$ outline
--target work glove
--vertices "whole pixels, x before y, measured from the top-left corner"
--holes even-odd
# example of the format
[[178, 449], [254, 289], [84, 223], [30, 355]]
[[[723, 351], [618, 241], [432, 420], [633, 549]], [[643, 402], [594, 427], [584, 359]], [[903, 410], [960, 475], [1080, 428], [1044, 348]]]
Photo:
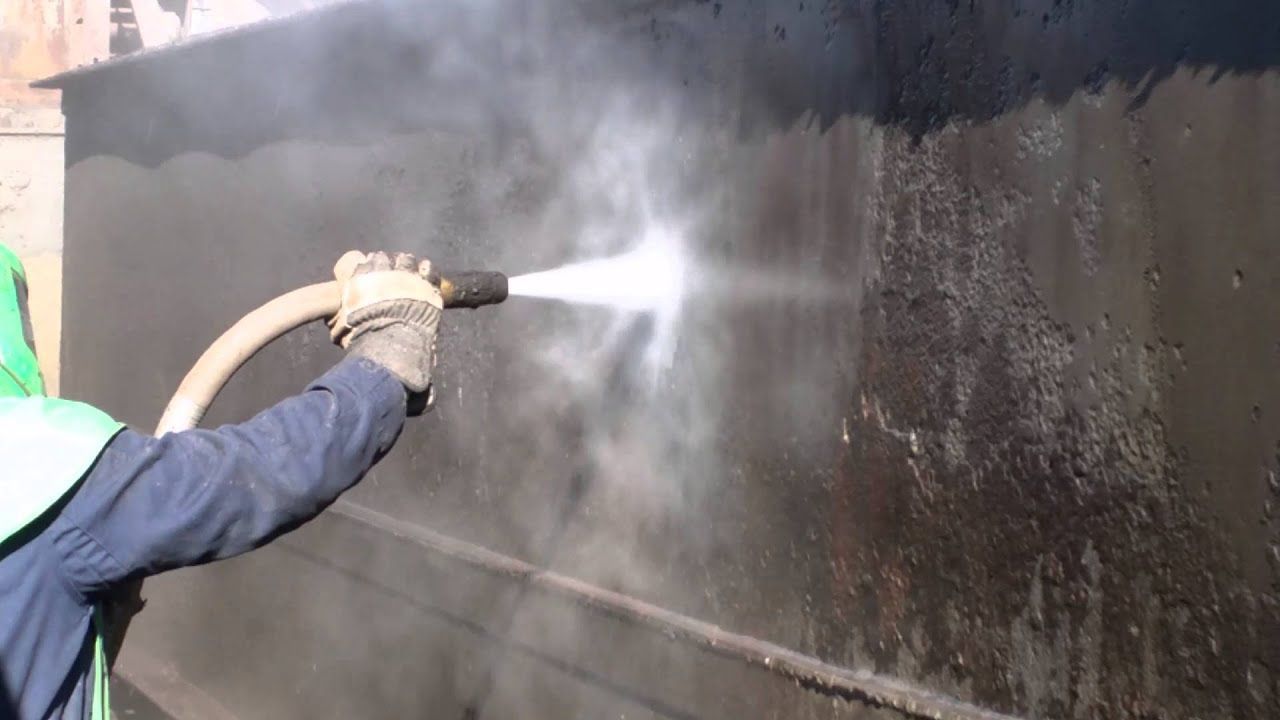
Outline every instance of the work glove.
[[400, 380], [410, 393], [410, 405], [420, 408], [431, 405], [431, 376], [435, 365], [437, 332], [443, 306], [442, 296], [429, 261], [409, 254], [377, 252], [366, 255], [356, 250], [345, 254], [334, 267], [335, 276], [342, 286], [341, 310], [329, 322], [332, 340], [353, 355], [369, 359], [384, 367]]

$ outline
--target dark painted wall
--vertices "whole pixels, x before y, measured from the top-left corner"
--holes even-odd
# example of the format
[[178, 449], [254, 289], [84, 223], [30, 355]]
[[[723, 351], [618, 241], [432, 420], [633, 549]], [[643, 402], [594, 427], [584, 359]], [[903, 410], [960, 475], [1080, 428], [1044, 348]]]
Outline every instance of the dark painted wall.
[[[1004, 711], [1034, 717], [1265, 717], [1279, 700], [1280, 466], [1280, 332], [1269, 316], [1280, 294], [1276, 253], [1280, 153], [1268, 130], [1280, 113], [1280, 10], [1266, 2], [1023, 2], [639, 3], [433, 3], [431, 9], [360, 4], [71, 81], [63, 96], [68, 125], [63, 390], [147, 428], [200, 350], [241, 313], [286, 289], [319, 279], [345, 248], [390, 246], [425, 252], [442, 264], [526, 271], [626, 247], [641, 228], [676, 224], [706, 270], [743, 290], [685, 304], [673, 348], [654, 324], [526, 301], [448, 318], [437, 412], [411, 425], [397, 450], [351, 497], [360, 504], [845, 665], [870, 668]], [[154, 580], [130, 641], [243, 717], [880, 717], [489, 580], [343, 518], [330, 516], [245, 559]], [[318, 327], [277, 342], [229, 385], [209, 420], [233, 421], [298, 388], [337, 357]]]

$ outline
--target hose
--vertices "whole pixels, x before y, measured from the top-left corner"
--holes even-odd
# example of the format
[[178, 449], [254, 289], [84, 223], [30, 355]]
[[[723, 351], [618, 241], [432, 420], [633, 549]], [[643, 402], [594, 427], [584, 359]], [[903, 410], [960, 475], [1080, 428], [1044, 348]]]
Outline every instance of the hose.
[[[709, 652], [770, 672], [814, 692], [893, 710], [906, 717], [939, 720], [1018, 720], [1012, 717], [887, 676], [838, 666], [760, 639], [728, 632], [714, 625], [633, 598], [538, 568], [519, 560], [411, 525], [341, 500], [334, 512], [492, 574], [513, 578], [617, 620], [655, 630], [670, 639], [689, 643]], [[157, 428], [157, 435], [197, 427], [209, 405], [232, 375], [260, 349], [292, 329], [336, 314], [340, 304], [340, 284], [334, 281], [310, 285], [278, 297], [246, 315], [223, 334], [199, 358], [168, 405]], [[471, 281], [457, 281], [458, 289], [446, 288], [444, 307], [474, 307], [506, 299], [506, 277], [501, 277], [501, 297], [479, 302]]]
[[341, 296], [340, 285], [336, 280], [306, 286], [277, 297], [246, 315], [218, 338], [200, 357], [185, 377], [167, 406], [156, 429], [156, 436], [196, 427], [219, 392], [234, 373], [263, 347], [291, 330], [317, 320], [333, 316], [338, 312]]
[[[197, 427], [207, 409], [230, 377], [260, 349], [292, 329], [337, 314], [341, 300], [341, 284], [335, 280], [306, 286], [280, 296], [246, 315], [222, 335], [205, 351], [185, 377], [167, 406], [156, 429], [156, 436]], [[503, 302], [508, 296], [507, 277], [501, 273], [492, 271], [443, 272], [438, 278], [444, 308], [472, 309]]]

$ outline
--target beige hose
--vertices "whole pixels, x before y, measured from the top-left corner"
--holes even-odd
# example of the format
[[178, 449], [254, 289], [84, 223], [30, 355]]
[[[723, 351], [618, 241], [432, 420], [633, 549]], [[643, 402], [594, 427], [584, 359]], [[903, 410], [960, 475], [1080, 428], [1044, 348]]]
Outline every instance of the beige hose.
[[[341, 303], [342, 284], [336, 280], [307, 286], [277, 297], [244, 317], [217, 339], [199, 359], [184, 379], [166, 408], [156, 430], [156, 436], [196, 427], [221, 388], [240, 367], [263, 347], [290, 330], [314, 321], [331, 317], [338, 313]], [[508, 297], [508, 279], [503, 273], [491, 271], [465, 271], [437, 277], [444, 308], [476, 308], [503, 302]], [[354, 252], [343, 256], [339, 263], [358, 263], [366, 258], [362, 253]], [[335, 269], [338, 276], [349, 275], [351, 270]]]
[[227, 381], [243, 364], [264, 346], [291, 330], [314, 321], [330, 317], [337, 313], [340, 303], [340, 285], [336, 280], [306, 286], [275, 298], [245, 316], [219, 337], [201, 356], [186, 376], [166, 408], [156, 430], [156, 436], [196, 427], [211, 403]]

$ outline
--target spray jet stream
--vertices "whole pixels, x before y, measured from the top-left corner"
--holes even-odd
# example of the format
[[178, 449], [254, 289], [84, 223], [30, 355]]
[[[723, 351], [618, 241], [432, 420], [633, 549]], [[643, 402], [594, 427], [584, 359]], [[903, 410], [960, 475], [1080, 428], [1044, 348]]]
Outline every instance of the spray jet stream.
[[651, 387], [655, 387], [661, 372], [671, 364], [677, 342], [682, 307], [686, 293], [687, 264], [682, 235], [661, 226], [653, 226], [647, 229], [640, 244], [628, 252], [612, 257], [571, 264], [556, 269], [511, 277], [508, 282], [509, 295], [556, 300], [607, 308], [620, 313], [619, 323], [642, 313], [652, 319], [652, 333], [642, 352], [642, 361], [648, 372]]
[[661, 316], [674, 314], [681, 304], [684, 293], [685, 259], [675, 235], [666, 231], [654, 230], [648, 233], [642, 243], [634, 249], [618, 256], [572, 264], [555, 269], [511, 277], [509, 281], [509, 295], [560, 300], [568, 302], [604, 306], [623, 311], [651, 312]]

